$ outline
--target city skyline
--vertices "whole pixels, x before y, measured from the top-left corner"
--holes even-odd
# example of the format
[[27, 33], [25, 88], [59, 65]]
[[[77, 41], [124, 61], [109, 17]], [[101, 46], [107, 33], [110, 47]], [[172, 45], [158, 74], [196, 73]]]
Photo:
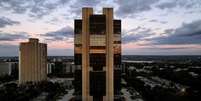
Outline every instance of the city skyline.
[[96, 13], [101, 13], [102, 7], [114, 7], [114, 12], [115, 18], [122, 20], [122, 54], [125, 55], [129, 54], [130, 55], [201, 55], [201, 42], [200, 38], [201, 32], [201, 11], [200, 7], [201, 5], [201, 1], [195, 0], [180, 0], [176, 1], [172, 0], [147, 0], [123, 1], [111, 0], [107, 1], [89, 0], [71, 0], [67, 1], [61, 0], [52, 1], [48, 0], [40, 1], [35, 0], [31, 1], [21, 0], [14, 0], [10, 1], [0, 1], [0, 9], [1, 13], [0, 18], [0, 56], [18, 56], [18, 46], [21, 41], [26, 41], [28, 38], [33, 37], [39, 38], [43, 43], [48, 43], [48, 55], [73, 55], [73, 43], [73, 32], [74, 28], [73, 19], [81, 18], [81, 14], [80, 9], [83, 7], [93, 7]]

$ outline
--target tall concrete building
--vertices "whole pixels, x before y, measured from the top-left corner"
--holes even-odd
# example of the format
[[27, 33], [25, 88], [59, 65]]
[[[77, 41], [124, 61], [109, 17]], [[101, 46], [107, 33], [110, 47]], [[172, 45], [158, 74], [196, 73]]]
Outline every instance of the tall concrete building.
[[75, 96], [76, 94], [75, 100], [80, 101], [78, 100], [87, 101], [115, 101], [119, 100], [121, 87], [120, 86], [120, 82], [121, 50], [121, 20], [117, 20], [113, 19], [113, 8], [103, 8], [103, 14], [93, 14], [93, 8], [82, 8], [82, 19], [76, 19], [74, 23], [75, 27], [74, 34], [75, 32], [74, 39], [74, 48], [75, 65], [76, 69], [75, 74], [75, 83], [74, 81], [75, 89]]
[[28, 82], [39, 82], [47, 79], [47, 44], [41, 43], [39, 43], [39, 40], [34, 38], [30, 38], [29, 41], [30, 42], [24, 42], [20, 43], [19, 52], [19, 82], [20, 84]]

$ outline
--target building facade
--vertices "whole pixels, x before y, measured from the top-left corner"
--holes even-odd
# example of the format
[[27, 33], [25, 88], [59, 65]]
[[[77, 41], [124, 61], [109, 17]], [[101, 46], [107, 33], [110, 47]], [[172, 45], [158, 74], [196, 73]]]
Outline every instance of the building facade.
[[74, 34], [74, 51], [75, 69], [76, 67], [75, 74], [75, 83], [74, 81], [76, 100], [91, 101], [111, 101], [119, 99], [121, 87], [120, 86], [120, 80], [121, 52], [121, 20], [113, 19], [113, 8], [103, 8], [103, 14], [93, 14], [93, 8], [82, 8], [82, 19], [76, 19], [74, 23], [75, 27]]
[[11, 75], [11, 68], [12, 70], [11, 65], [12, 64], [10, 64], [6, 62], [2, 62], [2, 64], [0, 61], [0, 76], [3, 75]]
[[41, 43], [39, 43], [39, 40], [34, 38], [30, 38], [29, 41], [30, 42], [26, 42], [20, 43], [19, 52], [19, 82], [20, 84], [28, 82], [39, 82], [47, 79], [47, 44]]
[[0, 76], [4, 75], [8, 75], [19, 76], [17, 75], [18, 73], [18, 62], [0, 62]]

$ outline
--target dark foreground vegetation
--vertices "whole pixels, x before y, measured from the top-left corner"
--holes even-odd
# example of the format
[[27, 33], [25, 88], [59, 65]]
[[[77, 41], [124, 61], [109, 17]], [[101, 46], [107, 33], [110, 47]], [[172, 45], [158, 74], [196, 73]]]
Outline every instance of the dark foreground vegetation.
[[65, 91], [65, 87], [58, 83], [54, 83], [45, 81], [37, 84], [30, 83], [32, 82], [22, 85], [19, 86], [15, 83], [6, 84], [2, 87], [0, 89], [0, 100], [3, 101], [28, 101], [36, 97], [41, 95], [43, 93], [46, 95], [42, 95], [46, 98], [43, 100], [48, 101], [55, 101], [56, 98], [60, 95], [68, 93], [69, 92]]
[[16, 80], [17, 80], [17, 76], [9, 75], [4, 75], [0, 76], [0, 84], [11, 81]]

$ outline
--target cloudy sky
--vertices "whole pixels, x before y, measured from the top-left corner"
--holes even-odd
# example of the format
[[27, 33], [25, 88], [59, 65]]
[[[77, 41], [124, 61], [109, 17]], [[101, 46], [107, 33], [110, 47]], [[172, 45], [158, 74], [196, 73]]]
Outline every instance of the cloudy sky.
[[122, 50], [123, 54], [142, 55], [201, 55], [201, 0], [0, 0], [0, 56], [17, 56], [19, 43], [23, 41], [27, 41], [27, 38], [34, 37], [39, 38], [41, 42], [48, 43], [48, 55], [73, 55], [73, 41], [74, 19], [78, 19], [81, 18], [81, 7], [93, 7], [96, 14], [97, 13], [102, 13], [102, 7], [113, 7], [115, 14], [115, 18], [122, 20]]

